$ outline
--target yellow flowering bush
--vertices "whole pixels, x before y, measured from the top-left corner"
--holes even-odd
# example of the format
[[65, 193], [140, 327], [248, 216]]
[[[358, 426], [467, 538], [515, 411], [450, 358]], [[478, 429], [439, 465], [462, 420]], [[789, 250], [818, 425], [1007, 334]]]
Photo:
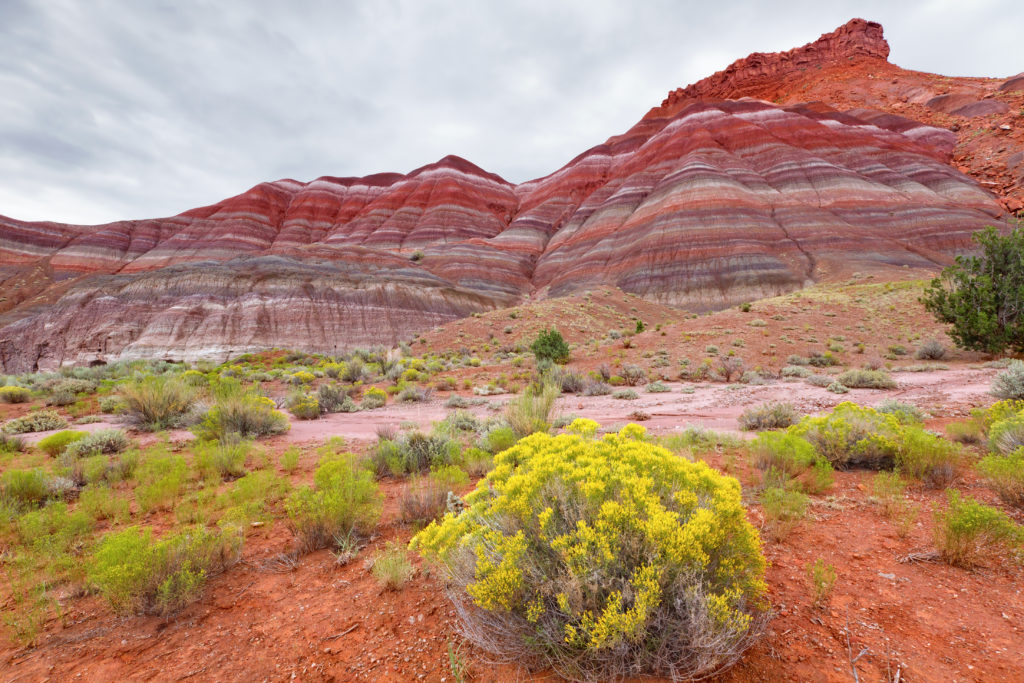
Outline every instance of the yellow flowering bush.
[[739, 482], [699, 462], [691, 462], [644, 440], [645, 429], [629, 424], [618, 433], [596, 438], [597, 422], [579, 419], [569, 425], [569, 434], [533, 433], [494, 457], [494, 469], [465, 497], [465, 511], [431, 524], [413, 538], [411, 546], [448, 571], [451, 593], [470, 639], [499, 655], [555, 669], [570, 679], [617, 679], [627, 674], [650, 673], [684, 678], [707, 675], [732, 664], [759, 633], [765, 604], [764, 561], [758, 534], [746, 520]]
[[878, 469], [892, 469], [902, 441], [902, 426], [895, 416], [879, 412], [872, 408], [859, 406], [851, 402], [843, 402], [830, 413], [819, 417], [806, 417], [789, 429], [790, 432], [809, 441], [820, 455], [824, 457], [836, 468], [863, 467]]
[[313, 373], [306, 371], [299, 371], [291, 374], [292, 384], [307, 384], [312, 382], [316, 379]]
[[372, 409], [381, 407], [385, 405], [387, 401], [387, 393], [383, 390], [376, 387], [369, 387], [363, 394], [361, 407], [364, 409]]

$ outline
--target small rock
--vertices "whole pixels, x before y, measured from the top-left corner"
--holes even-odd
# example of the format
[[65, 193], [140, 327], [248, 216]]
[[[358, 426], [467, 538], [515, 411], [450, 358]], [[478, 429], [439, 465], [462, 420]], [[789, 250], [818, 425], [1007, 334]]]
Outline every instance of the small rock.
[[1011, 126], [1007, 124], [1003, 124], [999, 126], [999, 129], [1004, 131], [1008, 131], [1013, 130]]
[[880, 572], [879, 571], [879, 576], [883, 578], [891, 580], [895, 580], [896, 577], [895, 574]]

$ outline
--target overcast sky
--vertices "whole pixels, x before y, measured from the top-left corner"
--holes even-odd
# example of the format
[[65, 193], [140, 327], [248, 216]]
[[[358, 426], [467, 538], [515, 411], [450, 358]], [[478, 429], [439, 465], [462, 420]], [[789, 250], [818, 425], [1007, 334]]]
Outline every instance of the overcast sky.
[[903, 67], [951, 75], [1006, 76], [1024, 71], [1023, 0], [957, 0], [861, 2], [795, 1], [580, 0], [342, 1], [323, 2], [196, 0], [0, 0], [0, 214], [22, 219], [88, 223], [170, 215], [234, 195], [263, 180], [408, 171], [454, 153], [515, 183], [550, 173], [587, 148], [627, 129], [671, 90], [697, 80], [752, 52], [785, 50], [813, 40], [855, 16], [882, 22], [891, 48], [890, 60]]

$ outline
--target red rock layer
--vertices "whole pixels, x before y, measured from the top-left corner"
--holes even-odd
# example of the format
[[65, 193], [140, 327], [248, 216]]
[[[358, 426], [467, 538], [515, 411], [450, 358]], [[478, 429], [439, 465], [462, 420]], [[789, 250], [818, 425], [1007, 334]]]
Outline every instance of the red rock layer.
[[998, 217], [999, 210], [990, 196], [953, 169], [934, 160], [934, 150], [921, 140], [877, 127], [846, 114], [795, 107], [784, 108], [749, 100], [691, 104], [677, 115], [657, 122], [662, 128], [633, 153], [616, 156], [606, 171], [609, 179], [587, 197], [570, 219], [553, 235], [535, 270], [534, 283], [556, 295], [609, 282], [657, 301], [703, 310], [786, 291], [837, 272], [903, 265], [933, 267], [969, 245], [971, 233]]
[[804, 46], [780, 53], [754, 53], [735, 62], [726, 69], [687, 87], [671, 91], [660, 107], [666, 111], [681, 103], [696, 99], [733, 99], [745, 97], [757, 97], [765, 87], [776, 87], [790, 77], [825, 64], [846, 60], [887, 60], [890, 50], [880, 24], [854, 18], [848, 23]]
[[[877, 24], [856, 20], [811, 44], [780, 55], [753, 55], [717, 75], [674, 93], [627, 132], [591, 149], [551, 175], [516, 186], [461, 159], [451, 156], [411, 173], [264, 183], [228, 200], [169, 218], [86, 226], [23, 222], [0, 217], [0, 278], [7, 296], [0, 304], [0, 366], [7, 372], [123, 357], [214, 357], [273, 345], [327, 352], [398, 339], [470, 312], [512, 304], [523, 296], [551, 296], [607, 284], [662, 302], [697, 310], [717, 308], [849, 273], [909, 266], [935, 268], [968, 247], [971, 232], [1004, 218], [995, 198], [946, 162], [962, 159], [963, 134], [920, 121], [988, 121], [1001, 114], [952, 115], [993, 99], [1008, 106], [1024, 93], [978, 79], [959, 79], [957, 92], [973, 88], [971, 97], [945, 100], [930, 76], [907, 73], [885, 62], [888, 48]], [[1000, 147], [1009, 171], [1024, 167], [1011, 143]], [[860, 84], [839, 98], [823, 83]], [[1020, 139], [1013, 126], [994, 135], [999, 141]], [[747, 95], [793, 102], [785, 107], [738, 96]]]
[[[734, 63], [729, 68], [687, 87], [671, 91], [661, 105], [651, 110], [640, 124], [674, 114], [695, 101], [710, 98], [736, 99], [748, 96], [785, 105], [821, 101], [838, 110], [874, 110], [911, 119], [928, 126], [953, 132], [957, 141], [951, 157], [954, 164], [1000, 198], [1008, 211], [1024, 216], [1024, 179], [1011, 171], [1011, 159], [1024, 148], [1024, 75], [1008, 79], [986, 78], [954, 78], [902, 69], [887, 62], [888, 48], [879, 25], [856, 18], [814, 42], [792, 51], [768, 55], [757, 53]], [[1020, 64], [1007, 64], [1010, 69], [1019, 69]]]

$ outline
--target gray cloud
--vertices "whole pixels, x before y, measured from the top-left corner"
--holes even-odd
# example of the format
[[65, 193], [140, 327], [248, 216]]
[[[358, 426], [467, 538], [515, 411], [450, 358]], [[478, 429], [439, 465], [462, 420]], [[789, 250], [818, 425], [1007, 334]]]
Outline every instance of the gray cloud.
[[857, 15], [882, 22], [892, 49], [891, 60], [904, 67], [953, 75], [1006, 76], [1024, 70], [1024, 45], [1018, 39], [1024, 8], [1017, 0], [894, 2], [676, 2], [671, 0], [475, 1], [404, 0], [332, 2], [82, 0], [0, 0], [0, 214], [26, 219], [92, 223], [172, 214], [235, 194], [263, 180], [410, 170], [453, 153], [516, 182], [550, 173], [583, 150], [629, 128], [671, 89], [693, 82], [754, 51], [777, 51], [806, 43]]

